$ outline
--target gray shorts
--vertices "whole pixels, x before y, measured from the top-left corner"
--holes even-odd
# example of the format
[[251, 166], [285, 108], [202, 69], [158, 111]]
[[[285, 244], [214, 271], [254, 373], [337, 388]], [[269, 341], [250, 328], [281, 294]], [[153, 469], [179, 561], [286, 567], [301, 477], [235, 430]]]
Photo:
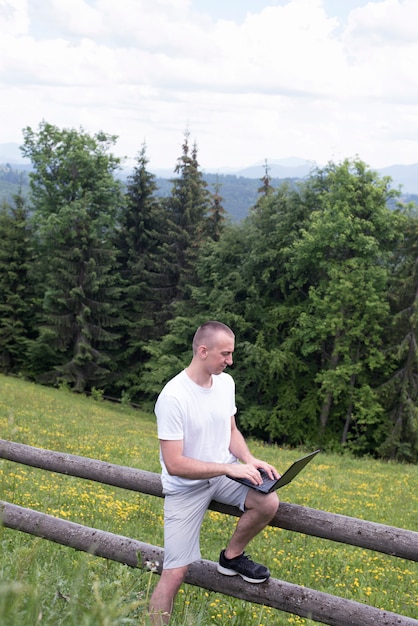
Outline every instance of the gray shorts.
[[199, 481], [198, 485], [181, 492], [166, 495], [164, 503], [164, 542], [165, 550], [163, 569], [170, 569], [185, 566], [201, 558], [200, 547], [200, 530], [206, 510], [207, 510], [211, 500], [239, 507], [243, 511], [249, 488], [229, 479], [225, 476], [220, 476], [203, 482]]

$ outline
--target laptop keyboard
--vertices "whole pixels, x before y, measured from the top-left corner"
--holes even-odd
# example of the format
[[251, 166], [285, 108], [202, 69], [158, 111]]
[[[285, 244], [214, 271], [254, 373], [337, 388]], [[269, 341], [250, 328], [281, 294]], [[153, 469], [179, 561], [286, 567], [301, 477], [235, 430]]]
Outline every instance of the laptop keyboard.
[[260, 468], [259, 470], [258, 470], [263, 480], [263, 485], [266, 486], [270, 487], [272, 484], [276, 482], [276, 479], [271, 479], [268, 475], [268, 474], [265, 470]]

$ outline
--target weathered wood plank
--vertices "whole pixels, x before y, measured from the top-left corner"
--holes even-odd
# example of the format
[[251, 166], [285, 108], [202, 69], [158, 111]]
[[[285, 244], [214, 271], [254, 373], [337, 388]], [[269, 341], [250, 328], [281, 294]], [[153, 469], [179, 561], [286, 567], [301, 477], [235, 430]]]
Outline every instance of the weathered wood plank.
[[[272, 578], [259, 586], [244, 582], [240, 577], [226, 578], [217, 572], [216, 563], [205, 560], [200, 560], [190, 565], [186, 583], [206, 589], [277, 609], [332, 626], [418, 626], [418, 620], [382, 610], [350, 600], [342, 598]], [[4, 526], [102, 557], [124, 563], [132, 567], [144, 567], [147, 562], [158, 563], [156, 569], [160, 574], [164, 553], [161, 548], [122, 536], [88, 527], [5, 502], [0, 500], [0, 520]]]
[[[285, 502], [281, 502], [278, 512], [270, 525], [293, 531], [371, 550], [418, 562], [418, 532], [407, 530], [336, 514], [326, 512]], [[0, 457], [5, 459], [43, 469], [115, 486], [156, 496], [163, 497], [161, 482], [159, 474], [70, 454], [41, 449], [18, 443], [0, 439]], [[212, 501], [210, 509], [235, 516], [242, 515], [237, 508]]]

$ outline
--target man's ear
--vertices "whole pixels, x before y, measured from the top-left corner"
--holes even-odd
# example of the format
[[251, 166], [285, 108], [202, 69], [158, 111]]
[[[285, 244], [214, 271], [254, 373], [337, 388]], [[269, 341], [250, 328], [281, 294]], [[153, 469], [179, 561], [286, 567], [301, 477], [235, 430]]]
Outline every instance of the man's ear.
[[207, 358], [208, 351], [206, 346], [204, 345], [200, 345], [198, 348], [198, 353], [199, 357], [203, 360]]

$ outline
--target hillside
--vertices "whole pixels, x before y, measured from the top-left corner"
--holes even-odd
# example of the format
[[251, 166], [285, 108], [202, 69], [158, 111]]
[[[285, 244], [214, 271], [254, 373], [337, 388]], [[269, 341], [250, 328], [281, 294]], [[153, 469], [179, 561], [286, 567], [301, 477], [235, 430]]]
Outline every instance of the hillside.
[[[51, 626], [77, 624], [96, 626], [147, 623], [145, 613], [150, 590], [156, 584], [156, 575], [144, 569], [127, 567], [109, 559], [101, 558], [0, 525], [2, 556], [0, 623], [6, 626]], [[2, 438], [66, 455], [70, 454], [151, 472], [160, 473], [155, 415], [71, 393], [64, 389], [42, 387], [23, 380], [0, 375], [0, 430]], [[281, 528], [268, 527], [251, 542], [253, 557], [267, 559], [273, 578], [298, 584], [304, 587], [403, 614], [403, 624], [411, 624], [417, 615], [416, 582], [418, 578], [418, 563]], [[163, 499], [143, 493], [0, 459], [1, 499], [7, 502], [90, 528], [95, 528], [157, 546], [163, 543]], [[418, 469], [416, 465], [385, 463], [368, 458], [361, 459], [345, 455], [323, 453], [297, 480], [283, 490], [283, 508], [295, 505], [309, 508], [312, 524], [315, 520], [314, 509], [411, 530], [416, 529], [416, 513]], [[224, 595], [185, 585], [176, 602], [173, 624], [215, 624], [219, 626], [305, 624], [302, 620]], [[202, 557], [215, 562], [235, 525], [234, 518], [215, 511], [208, 511], [202, 531]], [[283, 469], [305, 451], [261, 444], [255, 440], [250, 443], [254, 454]], [[387, 538], [399, 536], [399, 531], [390, 531]], [[345, 522], [345, 537], [351, 524], [348, 518]]]
[[[239, 221], [245, 218], [248, 213], [250, 208], [254, 206], [259, 196], [258, 190], [262, 184], [260, 179], [248, 178], [241, 176], [226, 174], [204, 174], [203, 176], [208, 185], [208, 190], [214, 194], [216, 186], [219, 186], [219, 193], [222, 198], [222, 205], [227, 212], [232, 221]], [[170, 179], [162, 178], [157, 178], [158, 192], [162, 197], [170, 196], [172, 187], [172, 183]], [[272, 179], [271, 184], [275, 187], [279, 186], [283, 181], [279, 179]]]
[[[204, 178], [208, 184], [209, 192], [214, 193], [216, 185], [219, 185], [219, 192], [223, 199], [222, 204], [232, 221], [239, 221], [247, 215], [249, 210], [255, 203], [259, 195], [257, 190], [261, 185], [261, 180], [234, 175], [216, 174], [204, 174]], [[29, 183], [28, 174], [25, 170], [11, 169], [6, 166], [0, 166], [0, 205], [5, 201], [11, 203], [15, 194], [21, 189], [25, 197], [29, 192]], [[158, 187], [157, 196], [166, 197], [170, 195], [172, 188], [172, 179], [157, 177], [156, 182]], [[279, 179], [272, 179], [272, 185], [277, 186], [283, 181]]]
[[5, 201], [9, 203], [12, 202], [14, 195], [15, 195], [22, 191], [23, 195], [27, 196], [29, 192], [29, 187], [28, 168], [25, 166], [13, 166], [7, 163], [5, 164], [0, 164], [0, 204], [3, 204]]
[[[240, 221], [246, 217], [251, 207], [255, 205], [259, 196], [258, 190], [261, 186], [262, 168], [259, 168], [261, 177], [257, 178], [234, 174], [221, 174], [205, 173], [203, 176], [208, 185], [209, 192], [214, 193], [216, 186], [220, 187], [219, 192], [222, 198], [222, 205], [233, 222]], [[13, 202], [13, 196], [21, 190], [24, 196], [28, 196], [29, 190], [28, 166], [6, 164], [0, 166], [0, 205], [5, 201], [9, 203]], [[173, 183], [171, 178], [157, 177], [156, 182], [158, 187], [157, 194], [162, 197], [166, 197], [170, 195]], [[301, 179], [294, 177], [285, 177], [281, 178], [273, 177], [270, 184], [276, 189], [284, 180], [296, 181]], [[418, 195], [407, 193], [403, 193], [401, 200], [406, 203], [411, 201], [418, 204]], [[126, 172], [123, 179], [126, 180]]]

